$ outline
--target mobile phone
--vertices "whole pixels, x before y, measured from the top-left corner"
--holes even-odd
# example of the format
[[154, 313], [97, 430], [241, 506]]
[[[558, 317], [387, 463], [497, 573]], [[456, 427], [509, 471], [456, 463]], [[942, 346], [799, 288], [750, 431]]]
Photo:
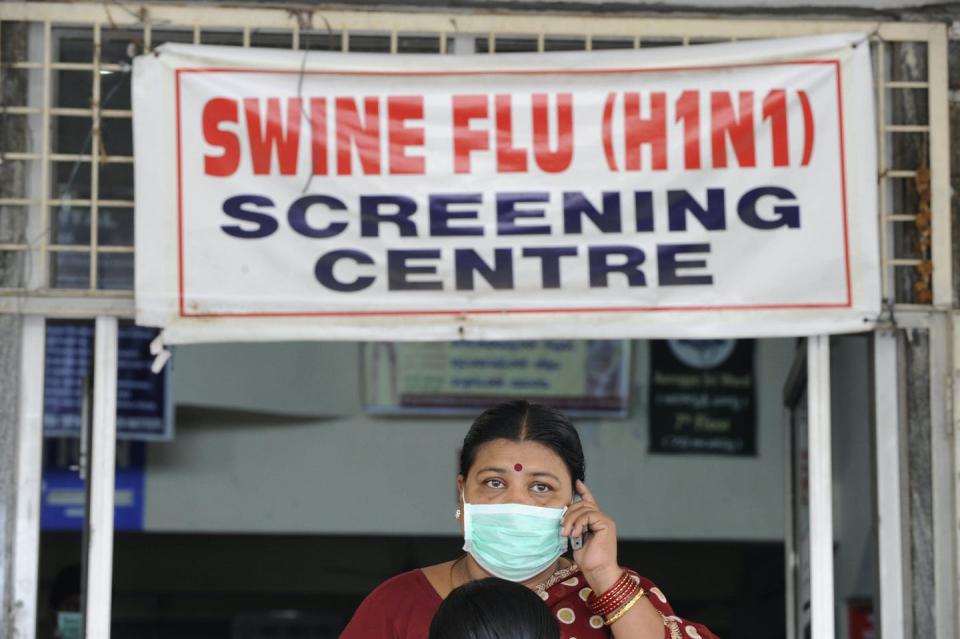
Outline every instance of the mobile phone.
[[[581, 549], [583, 545], [586, 532], [582, 535], [577, 537], [571, 537], [570, 540], [571, 548], [576, 551]], [[573, 504], [583, 500], [579, 494], [575, 494], [573, 500]]]

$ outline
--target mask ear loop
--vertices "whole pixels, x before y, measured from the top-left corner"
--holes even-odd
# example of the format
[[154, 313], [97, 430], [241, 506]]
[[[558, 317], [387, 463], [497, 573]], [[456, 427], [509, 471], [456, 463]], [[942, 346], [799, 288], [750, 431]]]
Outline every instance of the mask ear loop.
[[463, 520], [464, 545], [462, 549], [468, 553], [472, 553], [472, 534], [471, 527], [472, 513], [468, 503], [466, 502], [464, 493], [462, 489], [461, 493]]
[[461, 489], [461, 500], [459, 506], [455, 512], [455, 518], [459, 520], [461, 518], [462, 514], [465, 509], [465, 498], [463, 489]]

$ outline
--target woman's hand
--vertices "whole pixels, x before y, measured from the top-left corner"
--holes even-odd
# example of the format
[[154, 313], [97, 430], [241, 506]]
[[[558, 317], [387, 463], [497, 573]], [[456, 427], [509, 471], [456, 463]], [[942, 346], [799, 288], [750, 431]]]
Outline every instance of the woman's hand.
[[600, 510], [591, 492], [582, 481], [577, 480], [574, 488], [582, 500], [569, 506], [564, 516], [560, 534], [572, 538], [583, 535], [589, 531], [580, 550], [574, 550], [574, 559], [581, 569], [591, 588], [598, 594], [604, 592], [618, 580], [622, 572], [617, 560], [617, 546], [616, 525], [613, 519]]

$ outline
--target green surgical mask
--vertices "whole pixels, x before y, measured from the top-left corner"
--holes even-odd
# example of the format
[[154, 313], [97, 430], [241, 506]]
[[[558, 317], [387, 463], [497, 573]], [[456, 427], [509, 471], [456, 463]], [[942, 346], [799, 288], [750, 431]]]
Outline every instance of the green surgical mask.
[[522, 582], [535, 576], [547, 569], [566, 551], [568, 539], [560, 536], [561, 520], [567, 508], [550, 508], [516, 504], [470, 504], [463, 502], [465, 544], [462, 549], [472, 555], [479, 565], [492, 575], [515, 582]]
[[66, 612], [62, 611], [57, 613], [57, 628], [55, 636], [59, 639], [80, 639], [81, 635], [82, 616], [80, 612]]

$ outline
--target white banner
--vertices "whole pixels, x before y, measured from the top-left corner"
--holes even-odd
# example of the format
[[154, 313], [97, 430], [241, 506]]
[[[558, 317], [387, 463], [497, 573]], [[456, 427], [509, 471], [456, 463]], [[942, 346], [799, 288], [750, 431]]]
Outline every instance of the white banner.
[[785, 336], [859, 331], [871, 328], [880, 310], [873, 98], [868, 44], [863, 34], [641, 50], [483, 56], [350, 54], [171, 45], [135, 61], [133, 96], [136, 173], [136, 321], [163, 328], [167, 342], [303, 339], [445, 340], [455, 339]]

